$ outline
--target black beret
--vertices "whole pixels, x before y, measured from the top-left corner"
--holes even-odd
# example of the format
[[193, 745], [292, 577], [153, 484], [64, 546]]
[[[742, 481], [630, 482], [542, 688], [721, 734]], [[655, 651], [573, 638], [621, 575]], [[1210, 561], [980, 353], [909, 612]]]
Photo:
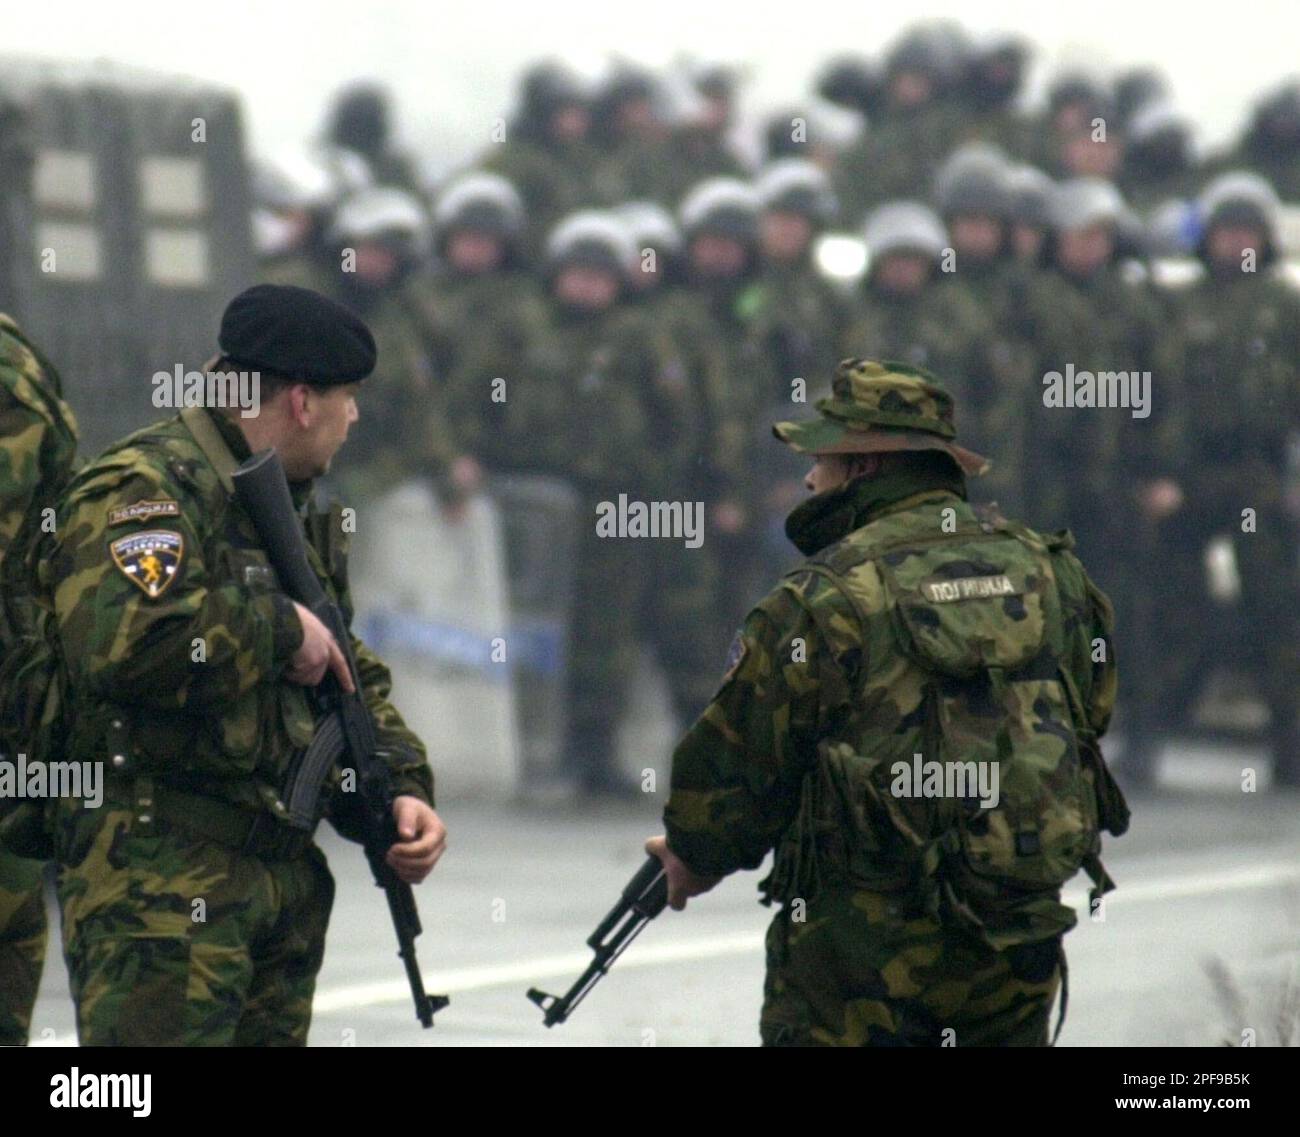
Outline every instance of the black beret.
[[245, 289], [230, 302], [222, 317], [218, 342], [223, 355], [242, 368], [263, 371], [295, 380], [326, 386], [361, 381], [374, 370], [377, 353], [373, 334], [359, 316], [349, 308], [311, 290], [295, 286], [262, 284]]

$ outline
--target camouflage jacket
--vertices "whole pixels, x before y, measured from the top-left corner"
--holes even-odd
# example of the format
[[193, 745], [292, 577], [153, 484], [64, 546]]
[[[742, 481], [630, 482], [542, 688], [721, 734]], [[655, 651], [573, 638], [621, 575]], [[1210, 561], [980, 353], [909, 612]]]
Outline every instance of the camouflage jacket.
[[655, 466], [646, 393], [653, 382], [654, 355], [636, 327], [627, 322], [620, 307], [587, 316], [570, 313], [553, 301], [547, 305], [548, 317], [507, 372], [500, 431], [488, 439], [480, 456], [490, 467], [518, 472], [547, 474], [571, 479], [585, 492], [647, 493], [654, 485]]
[[1213, 527], [1238, 528], [1243, 504], [1263, 508], [1280, 504], [1288, 446], [1300, 409], [1300, 295], [1281, 278], [1264, 273], [1237, 273], [1227, 281], [1207, 276], [1176, 296], [1176, 334], [1170, 337], [1181, 353], [1182, 395], [1177, 408], [1180, 474], [1187, 480], [1189, 495]]
[[[834, 560], [842, 579], [854, 581], [852, 599], [809, 562], [789, 574], [748, 615], [732, 649], [728, 670], [711, 703], [677, 746], [673, 758], [671, 795], [664, 814], [670, 847], [699, 874], [718, 875], [758, 867], [767, 852], [780, 845], [774, 876], [790, 879], [802, 870], [788, 861], [797, 818], [808, 799], [803, 785], [823, 757], [846, 745], [860, 756], [912, 747], [927, 728], [926, 673], [902, 652], [874, 550], [931, 540], [943, 530], [944, 511], [952, 509], [958, 529], [978, 524], [958, 477], [900, 473], [877, 479], [861, 479], [808, 500], [788, 518], [787, 532], [805, 554], [823, 563]], [[1100, 663], [1092, 663], [1094, 639], [1110, 640], [1111, 608], [1062, 539], [1051, 554], [1060, 618], [1048, 621], [1045, 642], [1079, 691], [1084, 719], [1073, 724], [1080, 736], [1099, 737], [1107, 728], [1116, 692], [1113, 651]], [[889, 834], [879, 833], [878, 857], [866, 868], [883, 879], [895, 871]], [[822, 865], [824, 873], [847, 873], [846, 863]], [[1060, 731], [1061, 723], [1033, 730]], [[786, 900], [774, 883], [770, 893]]]
[[[106, 451], [75, 476], [59, 506], [57, 535], [51, 539], [47, 569], [70, 685], [74, 731], [69, 750], [76, 760], [104, 760], [111, 723], [125, 724], [128, 771], [146, 775], [174, 788], [285, 817], [278, 799], [292, 757], [312, 739], [316, 721], [306, 688], [283, 679], [284, 669], [303, 640], [302, 627], [289, 598], [281, 592], [250, 518], [231, 495], [180, 415], [135, 432]], [[387, 699], [391, 683], [387, 667], [355, 637], [352, 641], [366, 701], [375, 719], [380, 746], [392, 754], [396, 791], [432, 802], [433, 784], [424, 749]], [[351, 620], [342, 511], [337, 504], [326, 514], [310, 505], [310, 483], [293, 487], [308, 539], [308, 555], [328, 594]], [[250, 456], [242, 431], [218, 414], [200, 411], [210, 417], [236, 460]], [[335, 770], [321, 800], [327, 804], [339, 776]]]
[[60, 376], [29, 342], [9, 317], [0, 313], [0, 596], [5, 610], [0, 615], [0, 636], [27, 628], [23, 607], [18, 601], [29, 589], [26, 557], [40, 531], [42, 510], [52, 505], [72, 470], [77, 440], [77, 426], [72, 411], [62, 399]]

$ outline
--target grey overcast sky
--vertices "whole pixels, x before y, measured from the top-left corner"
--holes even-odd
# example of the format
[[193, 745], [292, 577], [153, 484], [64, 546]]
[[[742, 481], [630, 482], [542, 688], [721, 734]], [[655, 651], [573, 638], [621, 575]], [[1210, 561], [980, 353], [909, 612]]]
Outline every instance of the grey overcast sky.
[[177, 0], [52, 0], [21, 4], [21, 17], [6, 17], [4, 52], [62, 60], [105, 59], [226, 84], [242, 92], [255, 150], [268, 156], [317, 132], [330, 92], [349, 79], [373, 76], [389, 82], [397, 98], [399, 135], [437, 168], [462, 161], [486, 143], [494, 116], [508, 112], [520, 67], [539, 56], [558, 54], [590, 73], [614, 54], [657, 65], [678, 56], [746, 63], [752, 73], [742, 103], [750, 113], [803, 100], [817, 66], [834, 53], [863, 50], [874, 54], [903, 28], [920, 18], [957, 17], [970, 31], [1016, 30], [1037, 46], [1037, 84], [1061, 64], [1093, 63], [1107, 70], [1147, 62], [1165, 69], [1181, 107], [1197, 125], [1202, 144], [1217, 144], [1237, 129], [1256, 93], [1300, 69], [1299, 0], [1164, 0], [1099, 0], [1049, 5], [1037, 0], [936, 1], [904, 7], [835, 0], [802, 0], [785, 4], [676, 0], [617, 6], [606, 0], [476, 0], [448, 5], [424, 0], [212, 0], [178, 4]]

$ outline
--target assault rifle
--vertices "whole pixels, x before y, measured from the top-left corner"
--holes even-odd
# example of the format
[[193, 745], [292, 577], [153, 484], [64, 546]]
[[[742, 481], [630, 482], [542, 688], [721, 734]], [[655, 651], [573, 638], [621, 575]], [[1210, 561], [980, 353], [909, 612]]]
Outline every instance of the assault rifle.
[[447, 996], [426, 994], [415, 953], [415, 940], [422, 930], [411, 886], [399, 878], [385, 860], [386, 853], [399, 839], [392, 811], [394, 796], [389, 768], [379, 755], [374, 724], [365, 703], [348, 629], [339, 608], [330, 600], [308, 560], [302, 531], [282, 465], [274, 450], [266, 450], [244, 461], [232, 475], [236, 496], [248, 514], [285, 593], [311, 611], [329, 629], [347, 663], [355, 687], [352, 694], [345, 693], [331, 671], [316, 689], [317, 706], [323, 713], [311, 743], [298, 759], [284, 796], [292, 825], [309, 830], [315, 823], [317, 799], [330, 768], [336, 763], [356, 771], [357, 791], [347, 817], [349, 832], [358, 834], [377, 886], [384, 890], [419, 1020], [424, 1028], [433, 1026], [433, 1015], [449, 1003]]

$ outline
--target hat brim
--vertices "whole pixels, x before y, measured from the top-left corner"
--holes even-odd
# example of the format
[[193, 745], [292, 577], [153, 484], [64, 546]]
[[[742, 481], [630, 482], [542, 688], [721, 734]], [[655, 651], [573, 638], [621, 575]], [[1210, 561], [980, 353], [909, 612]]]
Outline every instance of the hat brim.
[[992, 464], [989, 459], [956, 443], [927, 432], [902, 430], [863, 430], [853, 429], [823, 417], [805, 422], [778, 422], [773, 427], [773, 435], [797, 451], [815, 455], [877, 453], [922, 450], [936, 450], [949, 454], [968, 477], [982, 476]]

